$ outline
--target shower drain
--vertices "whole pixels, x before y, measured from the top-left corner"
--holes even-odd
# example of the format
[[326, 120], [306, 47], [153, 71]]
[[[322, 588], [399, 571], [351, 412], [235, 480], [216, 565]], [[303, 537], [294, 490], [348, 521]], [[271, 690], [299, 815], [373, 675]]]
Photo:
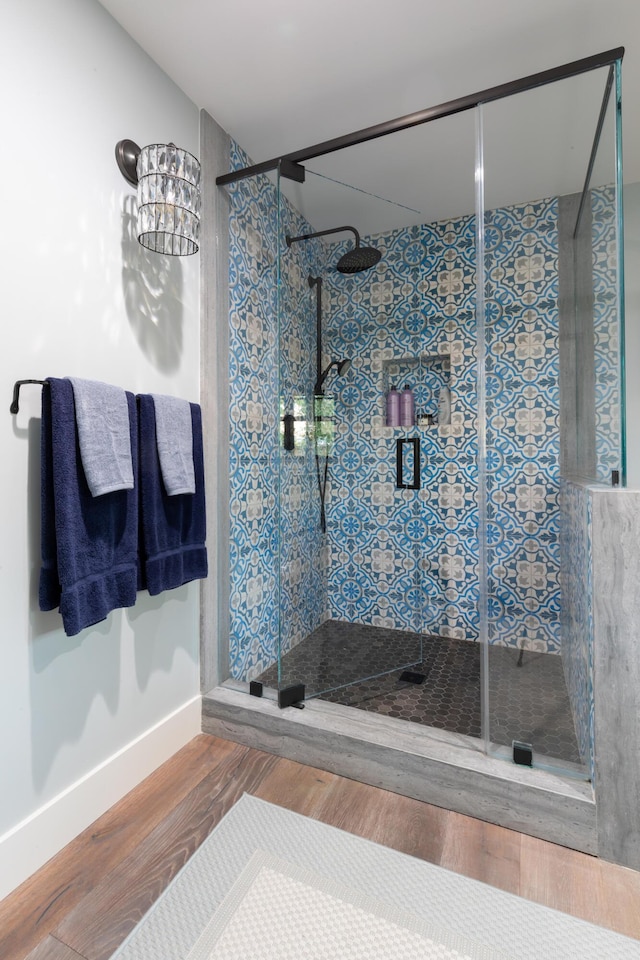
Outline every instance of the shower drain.
[[422, 684], [426, 680], [428, 672], [426, 673], [421, 673], [407, 670], [402, 673], [398, 679], [398, 682], [404, 682], [416, 684]]

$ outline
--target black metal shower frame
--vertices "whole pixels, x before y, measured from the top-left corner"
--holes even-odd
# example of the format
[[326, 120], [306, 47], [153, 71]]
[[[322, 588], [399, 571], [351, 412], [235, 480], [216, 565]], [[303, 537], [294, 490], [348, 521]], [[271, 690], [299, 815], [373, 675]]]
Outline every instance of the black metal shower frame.
[[600, 68], [613, 65], [624, 57], [625, 47], [618, 47], [613, 49], [468, 95], [410, 114], [378, 124], [222, 175], [216, 177], [216, 184], [225, 185], [263, 173], [278, 169], [283, 177], [304, 183], [306, 169], [301, 165], [306, 161], [438, 119], [466, 111], [487, 103]]

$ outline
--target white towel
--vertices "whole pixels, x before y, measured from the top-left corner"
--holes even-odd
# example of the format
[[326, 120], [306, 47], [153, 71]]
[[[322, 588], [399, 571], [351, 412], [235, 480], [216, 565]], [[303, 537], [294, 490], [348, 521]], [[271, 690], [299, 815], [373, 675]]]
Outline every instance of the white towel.
[[70, 377], [74, 395], [75, 412], [82, 465], [89, 489], [94, 498], [115, 491], [133, 489], [134, 485], [128, 404], [125, 390], [102, 382]]
[[169, 396], [152, 394], [154, 404], [156, 424], [156, 439], [161, 472], [166, 492], [170, 496], [185, 494], [194, 494], [196, 489], [193, 453], [193, 437], [191, 409], [188, 401]]

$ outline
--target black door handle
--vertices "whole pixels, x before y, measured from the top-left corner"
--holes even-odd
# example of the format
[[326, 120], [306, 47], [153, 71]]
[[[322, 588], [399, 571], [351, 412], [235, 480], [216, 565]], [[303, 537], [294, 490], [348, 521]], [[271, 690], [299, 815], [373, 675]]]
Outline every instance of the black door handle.
[[294, 423], [294, 414], [285, 414], [283, 418], [284, 428], [283, 446], [286, 451], [293, 451], [295, 448]]
[[[396, 441], [396, 487], [399, 489], [409, 489], [416, 490], [420, 489], [420, 437], [412, 438], [398, 438]], [[413, 484], [404, 483], [404, 444], [408, 444], [413, 446]]]

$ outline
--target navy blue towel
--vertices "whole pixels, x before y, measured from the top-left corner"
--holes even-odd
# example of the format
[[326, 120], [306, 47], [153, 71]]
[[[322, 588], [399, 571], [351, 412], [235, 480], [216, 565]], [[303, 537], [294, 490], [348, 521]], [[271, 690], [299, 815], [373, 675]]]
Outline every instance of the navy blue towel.
[[[40, 610], [60, 609], [66, 634], [71, 636], [106, 618], [111, 610], [134, 605], [136, 600], [138, 519], [137, 490], [121, 490], [93, 498], [83, 471], [77, 432], [73, 388], [70, 380], [49, 378], [42, 391], [41, 457], [42, 563], [39, 588]], [[132, 452], [137, 449], [137, 421], [134, 394], [127, 393]], [[134, 482], [137, 486], [137, 465], [134, 458]]]
[[207, 577], [206, 528], [203, 449], [201, 411], [197, 404], [190, 403], [192, 424], [195, 493], [169, 496], [164, 488], [158, 455], [154, 401], [152, 395], [138, 395], [139, 429], [139, 451], [141, 532], [140, 541], [140, 571], [139, 588], [146, 588], [152, 596], [194, 580]]

